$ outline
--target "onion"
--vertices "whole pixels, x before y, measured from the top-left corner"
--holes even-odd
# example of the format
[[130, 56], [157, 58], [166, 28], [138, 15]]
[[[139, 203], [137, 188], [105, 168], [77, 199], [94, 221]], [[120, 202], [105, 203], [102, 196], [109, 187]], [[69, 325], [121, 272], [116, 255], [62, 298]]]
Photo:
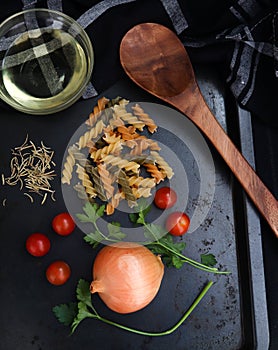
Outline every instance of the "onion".
[[119, 313], [129, 313], [137, 311], [143, 308], [151, 302], [158, 292], [164, 273], [164, 266], [160, 257], [155, 255], [147, 248], [139, 244], [128, 242], [120, 242], [105, 247], [99, 252], [94, 262], [93, 269], [93, 281], [90, 287], [91, 293], [98, 293], [103, 302], [111, 309]]

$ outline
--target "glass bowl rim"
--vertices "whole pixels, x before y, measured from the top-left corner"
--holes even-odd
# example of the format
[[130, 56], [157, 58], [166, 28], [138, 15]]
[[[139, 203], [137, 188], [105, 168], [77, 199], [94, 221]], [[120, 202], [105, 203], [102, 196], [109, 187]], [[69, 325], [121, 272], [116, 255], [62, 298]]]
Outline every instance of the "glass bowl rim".
[[[85, 52], [87, 59], [87, 64], [88, 64], [86, 77], [83, 82], [81, 86], [70, 98], [58, 105], [53, 108], [43, 109], [35, 109], [26, 107], [13, 99], [12, 96], [8, 95], [3, 92], [3, 89], [0, 85], [0, 98], [9, 105], [15, 109], [21, 112], [34, 115], [44, 115], [56, 113], [69, 107], [81, 97], [85, 89], [88, 85], [90, 81], [93, 69], [94, 63], [94, 52], [92, 43], [88, 35], [82, 26], [74, 19], [68, 15], [62, 12], [55, 10], [44, 8], [34, 8], [21, 11], [11, 15], [0, 23], [0, 38], [5, 36], [5, 33], [12, 27], [8, 25], [10, 23], [12, 24], [15, 19], [19, 18], [27, 13], [50, 13], [61, 17], [66, 20], [67, 24], [72, 24], [78, 29], [78, 33], [82, 39], [83, 48]], [[0, 70], [2, 70], [1, 66]]]

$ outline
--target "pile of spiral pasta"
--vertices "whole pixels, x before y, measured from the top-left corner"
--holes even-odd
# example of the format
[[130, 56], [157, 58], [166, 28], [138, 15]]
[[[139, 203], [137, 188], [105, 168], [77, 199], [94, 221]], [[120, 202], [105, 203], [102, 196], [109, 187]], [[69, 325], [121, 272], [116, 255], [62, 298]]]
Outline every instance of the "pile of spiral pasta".
[[151, 196], [151, 191], [155, 186], [166, 178], [171, 179], [174, 174], [172, 169], [159, 152], [160, 148], [157, 142], [142, 134], [143, 130], [147, 129], [150, 135], [157, 131], [157, 126], [147, 113], [136, 103], [131, 107], [131, 111], [127, 111], [128, 100], [119, 97], [112, 100], [102, 97], [98, 101], [86, 122], [88, 129], [84, 134], [80, 136], [78, 141], [68, 148], [67, 156], [63, 167], [61, 183], [70, 185], [73, 180], [73, 174], [76, 173], [78, 182], [72, 187], [77, 191], [79, 198], [93, 201], [98, 198], [105, 203], [107, 216], [113, 214], [121, 200], [125, 199], [130, 207], [136, 206], [137, 200], [142, 197], [146, 198]]

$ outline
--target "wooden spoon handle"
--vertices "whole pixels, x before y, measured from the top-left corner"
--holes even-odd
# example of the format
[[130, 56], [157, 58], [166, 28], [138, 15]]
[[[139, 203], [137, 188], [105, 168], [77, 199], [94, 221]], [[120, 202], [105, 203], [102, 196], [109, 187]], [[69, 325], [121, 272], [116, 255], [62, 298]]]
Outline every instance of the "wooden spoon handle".
[[[177, 96], [166, 99], [167, 101], [189, 117], [204, 133], [216, 148], [241, 184], [260, 212], [273, 230], [278, 239], [278, 203], [276, 199], [260, 179], [250, 165], [239, 151], [225, 132], [212, 113], [203, 98], [197, 86], [195, 93], [188, 94], [186, 91]], [[187, 101], [189, 97], [192, 101]]]

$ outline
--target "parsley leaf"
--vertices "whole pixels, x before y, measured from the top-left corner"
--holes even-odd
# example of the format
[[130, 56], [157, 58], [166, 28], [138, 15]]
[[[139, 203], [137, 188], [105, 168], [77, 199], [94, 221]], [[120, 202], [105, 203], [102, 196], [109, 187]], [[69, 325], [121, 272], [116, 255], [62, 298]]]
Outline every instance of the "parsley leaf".
[[84, 241], [90, 244], [94, 248], [95, 248], [99, 245], [103, 238], [100, 233], [99, 231], [95, 231], [85, 235], [83, 239], [84, 239]]
[[72, 330], [72, 334], [73, 333], [82, 320], [83, 320], [88, 317], [89, 318], [96, 317], [96, 315], [92, 314], [88, 309], [87, 305], [82, 302], [78, 302], [78, 312], [71, 326]]
[[[178, 269], [182, 267], [182, 266], [185, 262], [184, 258], [183, 260], [182, 252], [186, 245], [184, 242], [175, 242], [172, 236], [169, 233], [162, 237], [158, 240], [152, 243], [147, 245], [147, 246], [153, 253], [161, 255], [164, 262], [168, 267], [172, 266]], [[176, 254], [180, 254], [182, 256], [180, 256]]]
[[72, 324], [78, 312], [78, 307], [76, 302], [70, 302], [72, 303], [56, 305], [52, 310], [59, 321], [60, 322], [66, 326], [68, 326]]
[[176, 268], [178, 269], [182, 267], [185, 262], [186, 261], [183, 261], [180, 257], [173, 255], [171, 258], [171, 265]]
[[121, 226], [119, 222], [112, 222], [107, 224], [107, 228], [109, 233], [108, 237], [110, 238], [114, 238], [118, 240], [121, 240], [126, 237], [126, 234], [121, 231], [120, 226]]
[[148, 203], [145, 198], [141, 198], [138, 202], [139, 214], [142, 213], [143, 217], [145, 218], [148, 213], [149, 213], [151, 209], [151, 205], [148, 205]]
[[129, 218], [132, 223], [143, 224], [145, 223], [145, 218], [150, 211], [151, 209], [151, 205], [148, 205], [147, 201], [143, 198], [142, 197], [139, 201], [138, 199], [138, 206], [137, 204], [138, 209], [139, 209], [137, 213], [131, 213], [129, 214]]
[[161, 226], [156, 224], [152, 224], [145, 224], [144, 227], [144, 236], [148, 239], [152, 241], [156, 241], [165, 236], [166, 234], [167, 236], [167, 231]]
[[138, 215], [137, 213], [130, 213], [129, 216], [130, 221], [135, 224], [137, 223]]
[[174, 240], [173, 236], [168, 233], [168, 234], [162, 237], [159, 241], [161, 243], [167, 247], [176, 252], [181, 254], [184, 249], [185, 249], [186, 245], [186, 243], [184, 242], [178, 242], [174, 241]]
[[87, 223], [96, 223], [97, 219], [102, 216], [104, 215], [105, 206], [103, 205], [99, 206], [98, 204], [94, 203], [86, 202], [86, 203], [83, 208], [84, 213], [76, 214], [77, 218], [82, 222]]
[[217, 263], [217, 261], [214, 255], [212, 254], [201, 254], [201, 260], [202, 264], [207, 265], [205, 266], [214, 267]]
[[85, 214], [81, 213], [80, 214], [76, 214], [77, 217], [81, 222], [86, 223], [91, 223], [91, 219]]
[[[101, 205], [101, 207], [100, 205], [98, 209], [97, 207], [96, 214], [99, 216], [97, 217], [102, 217], [104, 215], [105, 209], [105, 205]], [[97, 204], [94, 205], [97, 206]]]
[[77, 300], [81, 301], [82, 302], [87, 305], [87, 306], [92, 307], [91, 298], [90, 288], [90, 284], [89, 282], [84, 280], [85, 279], [80, 279], [77, 286], [76, 291]]

